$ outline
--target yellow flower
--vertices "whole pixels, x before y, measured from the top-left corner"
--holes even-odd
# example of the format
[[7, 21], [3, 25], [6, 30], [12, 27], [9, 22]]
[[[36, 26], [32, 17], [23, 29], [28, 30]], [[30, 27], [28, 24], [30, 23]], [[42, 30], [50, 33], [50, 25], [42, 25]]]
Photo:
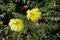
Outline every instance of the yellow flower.
[[9, 23], [9, 26], [12, 28], [10, 29], [17, 32], [21, 32], [24, 28], [24, 25], [23, 20], [19, 19], [11, 19]]
[[30, 10], [27, 10], [27, 19], [32, 21], [35, 22], [36, 22], [40, 19], [41, 19], [42, 14], [39, 10], [38, 8], [34, 8]]

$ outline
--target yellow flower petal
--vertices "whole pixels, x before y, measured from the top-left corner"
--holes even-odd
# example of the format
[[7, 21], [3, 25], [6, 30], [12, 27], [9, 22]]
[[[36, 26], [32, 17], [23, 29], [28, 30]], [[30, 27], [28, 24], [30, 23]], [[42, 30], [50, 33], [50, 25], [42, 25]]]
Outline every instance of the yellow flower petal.
[[39, 10], [38, 8], [34, 8], [32, 9], [27, 11], [27, 19], [30, 20], [34, 22], [37, 22], [40, 18], [41, 20], [42, 14]]
[[11, 19], [9, 23], [9, 26], [12, 28], [10, 29], [17, 32], [21, 32], [24, 28], [24, 25], [23, 20], [19, 19]]

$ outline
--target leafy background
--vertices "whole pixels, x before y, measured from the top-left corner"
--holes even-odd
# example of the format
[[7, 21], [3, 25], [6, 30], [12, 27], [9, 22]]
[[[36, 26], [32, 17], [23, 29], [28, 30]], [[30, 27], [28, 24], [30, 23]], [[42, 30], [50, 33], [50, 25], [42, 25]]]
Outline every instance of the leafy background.
[[[0, 0], [0, 40], [59, 40], [60, 38], [60, 0]], [[26, 11], [29, 9], [36, 8], [34, 7], [38, 7], [42, 13], [43, 14], [42, 19], [37, 22], [39, 22], [39, 26], [38, 26], [34, 23], [32, 22], [27, 20], [26, 15]], [[9, 20], [12, 18], [18, 18], [23, 19], [25, 24], [25, 28], [23, 32], [19, 34], [15, 33], [16, 32], [11, 31], [10, 27], [8, 26]], [[16, 37], [19, 35], [21, 37]]]

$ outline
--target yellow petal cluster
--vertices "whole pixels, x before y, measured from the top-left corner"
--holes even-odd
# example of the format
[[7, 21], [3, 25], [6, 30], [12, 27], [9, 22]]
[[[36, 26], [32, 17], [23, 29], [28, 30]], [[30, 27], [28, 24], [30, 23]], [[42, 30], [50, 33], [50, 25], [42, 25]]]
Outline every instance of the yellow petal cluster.
[[12, 28], [10, 29], [16, 32], [20, 32], [24, 29], [24, 25], [23, 20], [19, 19], [11, 19], [9, 23], [9, 26]]
[[35, 22], [36, 22], [40, 19], [41, 19], [42, 14], [39, 10], [38, 8], [34, 8], [30, 10], [27, 10], [27, 19], [32, 21]]

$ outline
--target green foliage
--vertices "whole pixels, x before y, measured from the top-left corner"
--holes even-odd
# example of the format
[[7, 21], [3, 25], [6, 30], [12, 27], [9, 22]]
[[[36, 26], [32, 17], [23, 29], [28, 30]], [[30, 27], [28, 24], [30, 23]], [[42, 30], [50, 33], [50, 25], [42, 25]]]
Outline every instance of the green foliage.
[[[5, 36], [8, 36], [8, 40], [10, 39], [11, 40], [18, 40], [17, 35], [19, 35], [14, 32], [12, 32], [8, 25], [10, 19], [15, 18], [19, 18], [24, 20], [25, 27], [24, 31], [20, 34], [21, 38], [20, 36], [20, 40], [22, 39], [23, 40], [59, 40], [60, 38], [60, 0], [0, 0], [0, 40], [2, 40], [2, 39], [7, 37]], [[27, 20], [26, 15], [26, 11], [29, 9], [36, 8], [34, 7], [38, 7], [42, 13], [43, 14], [42, 19], [41, 19], [38, 21], [39, 23], [39, 27], [36, 23], [30, 22], [32, 21]], [[6, 40], [7, 40], [7, 39], [6, 38]]]

